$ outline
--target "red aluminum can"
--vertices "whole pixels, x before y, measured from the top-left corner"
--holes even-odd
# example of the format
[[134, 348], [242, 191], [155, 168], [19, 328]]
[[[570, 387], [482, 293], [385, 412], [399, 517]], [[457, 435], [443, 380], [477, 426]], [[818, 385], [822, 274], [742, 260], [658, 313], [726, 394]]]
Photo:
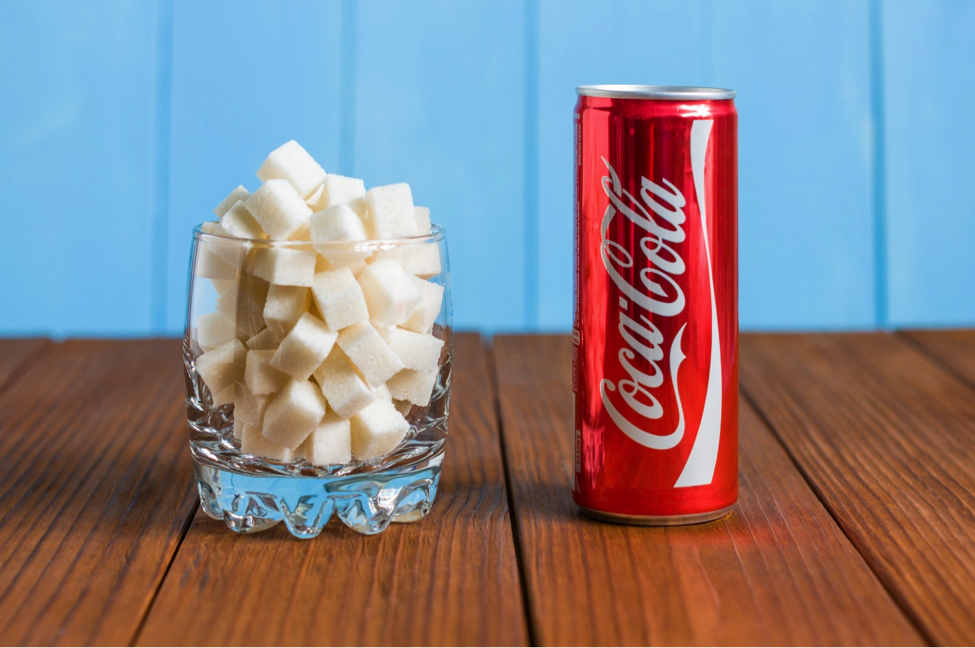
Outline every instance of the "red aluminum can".
[[575, 462], [574, 499], [587, 516], [631, 524], [666, 525], [699, 523], [725, 516], [737, 501], [738, 482], [737, 159], [737, 115], [731, 90], [664, 86], [581, 86], [575, 114], [576, 137], [575, 294], [573, 380], [575, 419]]

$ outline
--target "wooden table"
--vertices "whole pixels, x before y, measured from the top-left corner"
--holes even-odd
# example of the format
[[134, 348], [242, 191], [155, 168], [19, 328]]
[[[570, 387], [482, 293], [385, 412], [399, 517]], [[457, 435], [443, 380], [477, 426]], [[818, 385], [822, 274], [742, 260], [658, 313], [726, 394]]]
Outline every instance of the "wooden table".
[[656, 529], [606, 525], [582, 518], [571, 502], [570, 342], [565, 336], [499, 336], [489, 346], [473, 335], [458, 336], [448, 452], [439, 499], [430, 517], [416, 525], [394, 525], [379, 536], [363, 537], [334, 522], [315, 541], [296, 541], [282, 526], [255, 536], [237, 536], [198, 510], [185, 429], [179, 341], [0, 341], [0, 643], [15, 644], [968, 644], [975, 642], [975, 331], [880, 334], [745, 335], [741, 344], [741, 500], [733, 516], [695, 527]]

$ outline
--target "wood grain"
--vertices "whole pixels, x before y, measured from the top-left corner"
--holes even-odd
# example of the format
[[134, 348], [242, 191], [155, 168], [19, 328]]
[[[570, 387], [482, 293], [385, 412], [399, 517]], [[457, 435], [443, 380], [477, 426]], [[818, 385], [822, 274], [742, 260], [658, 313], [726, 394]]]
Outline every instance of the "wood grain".
[[897, 334], [914, 344], [958, 375], [970, 385], [975, 387], [975, 330], [929, 330], [901, 331]]
[[185, 426], [179, 340], [158, 341], [73, 341], [58, 345], [26, 367], [0, 396], [0, 635], [6, 644], [121, 644], [130, 642], [163, 576], [195, 504]]
[[49, 340], [40, 338], [24, 338], [20, 339], [0, 339], [0, 391], [10, 382], [17, 377], [17, 369], [23, 371], [29, 361], [33, 361], [54, 345]]
[[881, 334], [849, 334], [841, 335], [773, 335], [745, 336], [741, 346], [743, 384], [834, 516], [887, 587], [931, 641], [941, 644], [970, 644], [975, 642], [975, 507], [975, 391], [915, 347], [896, 336]]
[[747, 401], [741, 401], [741, 500], [733, 516], [711, 524], [666, 529], [618, 526], [590, 521], [579, 514], [570, 496], [572, 474], [571, 349], [569, 337], [557, 336], [495, 337], [495, 355], [505, 450], [535, 639], [539, 645], [635, 644], [915, 644], [922, 641], [810, 489]]
[[393, 525], [376, 537], [361, 536], [334, 520], [318, 538], [306, 542], [293, 539], [281, 525], [256, 536], [239, 536], [199, 512], [190, 529], [138, 640], [143, 645], [241, 644], [392, 645], [526, 645], [527, 632], [508, 510], [493, 393], [484, 350], [476, 335], [455, 336], [450, 432], [438, 500], [427, 518], [415, 524]]

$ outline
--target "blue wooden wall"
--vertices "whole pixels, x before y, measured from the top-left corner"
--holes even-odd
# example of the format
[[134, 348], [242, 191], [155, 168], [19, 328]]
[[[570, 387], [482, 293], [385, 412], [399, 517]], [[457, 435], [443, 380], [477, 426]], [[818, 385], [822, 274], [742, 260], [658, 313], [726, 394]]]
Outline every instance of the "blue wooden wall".
[[258, 185], [254, 172], [268, 151], [291, 137], [305, 145], [328, 170], [364, 178], [371, 185], [405, 180], [448, 230], [457, 326], [491, 331], [568, 329], [571, 309], [572, 219], [572, 112], [575, 86], [584, 83], [667, 83], [731, 87], [739, 90], [741, 324], [745, 329], [865, 329], [882, 327], [975, 325], [975, 209], [968, 197], [975, 156], [975, 122], [965, 112], [975, 96], [975, 3], [959, 0], [767, 0], [615, 1], [553, 0], [450, 2], [192, 0], [5, 0], [0, 5], [0, 219], [4, 226], [0, 262], [0, 334], [141, 335], [178, 332], [183, 324], [190, 231], [235, 184]]

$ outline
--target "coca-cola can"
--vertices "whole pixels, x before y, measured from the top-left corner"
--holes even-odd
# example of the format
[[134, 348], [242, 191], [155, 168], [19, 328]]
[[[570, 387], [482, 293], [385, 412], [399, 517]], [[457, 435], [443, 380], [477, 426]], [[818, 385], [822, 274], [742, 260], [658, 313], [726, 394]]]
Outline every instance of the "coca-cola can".
[[737, 114], [732, 90], [693, 87], [604, 85], [577, 87], [575, 183], [575, 278], [573, 382], [575, 429], [573, 498], [585, 514], [600, 519], [631, 524], [658, 525], [692, 524], [718, 519], [731, 511], [738, 495], [737, 154]]

